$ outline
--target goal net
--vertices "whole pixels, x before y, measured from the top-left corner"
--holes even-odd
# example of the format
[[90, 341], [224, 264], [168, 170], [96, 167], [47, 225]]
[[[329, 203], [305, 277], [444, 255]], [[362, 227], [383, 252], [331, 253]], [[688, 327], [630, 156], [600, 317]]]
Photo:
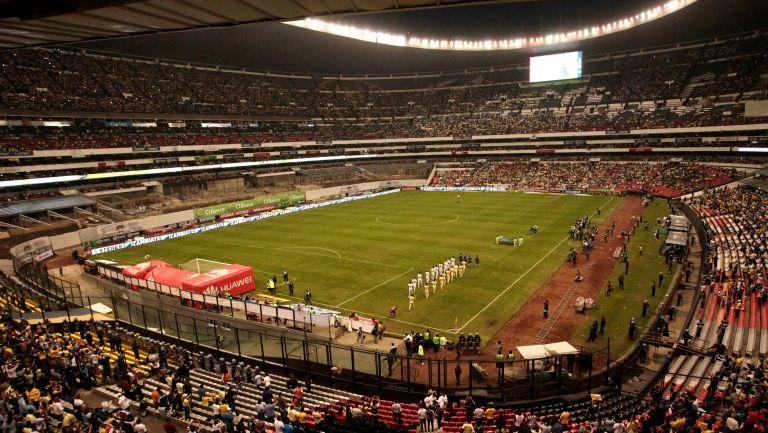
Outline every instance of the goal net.
[[228, 266], [231, 264], [221, 262], [198, 258], [196, 258], [184, 263], [179, 264], [179, 269], [185, 270], [193, 272], [200, 274], [224, 267]]

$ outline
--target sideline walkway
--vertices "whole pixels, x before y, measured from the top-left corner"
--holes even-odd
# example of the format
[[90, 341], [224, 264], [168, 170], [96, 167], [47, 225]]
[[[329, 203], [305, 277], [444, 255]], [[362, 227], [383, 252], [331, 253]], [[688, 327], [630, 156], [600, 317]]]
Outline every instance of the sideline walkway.
[[[690, 238], [697, 236], [693, 230], [688, 238], [689, 250], [683, 265], [678, 267], [676, 274], [670, 280], [670, 285], [662, 305], [675, 305], [677, 312], [674, 321], [669, 321], [667, 315], [662, 316], [667, 320], [670, 336], [663, 344], [648, 344], [648, 356], [645, 364], [638, 361], [633, 365], [641, 373], [625, 379], [621, 391], [636, 394], [648, 388], [656, 378], [664, 366], [664, 356], [673, 354], [678, 345], [682, 345], [681, 336], [686, 322], [692, 310], [696, 310], [698, 306], [697, 292], [699, 288], [694, 284], [701, 272], [702, 258], [702, 249], [697, 237], [694, 245], [690, 246]], [[686, 284], [685, 279], [684, 266], [689, 260], [692, 264], [691, 273], [691, 281]], [[681, 301], [678, 305], [677, 292], [682, 294]], [[690, 321], [695, 330], [696, 316]], [[678, 369], [683, 366], [681, 361], [680, 365], [675, 365]], [[670, 372], [672, 369], [672, 363], [670, 358]], [[641, 341], [650, 341], [642, 337]]]

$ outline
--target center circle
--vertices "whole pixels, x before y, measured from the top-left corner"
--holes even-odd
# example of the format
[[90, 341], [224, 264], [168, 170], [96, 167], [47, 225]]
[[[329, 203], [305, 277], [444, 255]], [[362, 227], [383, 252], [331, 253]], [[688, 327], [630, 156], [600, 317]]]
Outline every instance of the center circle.
[[460, 215], [453, 213], [444, 213], [429, 217], [413, 216], [381, 215], [375, 218], [375, 221], [382, 224], [408, 226], [414, 226], [437, 225], [456, 222], [460, 219]]

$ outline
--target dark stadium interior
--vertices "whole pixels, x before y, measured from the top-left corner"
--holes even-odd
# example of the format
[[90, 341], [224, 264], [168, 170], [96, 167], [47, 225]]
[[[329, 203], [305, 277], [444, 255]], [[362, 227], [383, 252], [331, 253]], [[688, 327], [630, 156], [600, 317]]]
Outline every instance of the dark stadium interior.
[[[526, 51], [474, 52], [413, 51], [406, 48], [375, 45], [270, 23], [175, 33], [78, 44], [85, 48], [119, 53], [274, 71], [335, 74], [384, 74], [471, 69], [525, 63], [531, 53]], [[408, 12], [342, 17], [339, 21], [379, 29], [390, 29], [405, 33], [448, 35], [461, 29], [462, 37], [513, 37], [581, 27], [567, 25], [569, 17], [578, 16], [578, 5], [585, 3], [581, 21], [585, 24], [604, 21], [604, 17], [624, 16], [623, 12], [640, 10], [648, 1], [614, 2], [592, 1], [543, 1], [520, 5], [503, 3], [486, 6], [459, 7]], [[722, 2], [718, 0], [701, 0], [687, 8], [685, 16], [672, 15], [661, 20], [611, 35], [555, 48], [559, 51], [577, 49], [593, 54], [631, 50], [698, 40], [763, 28], [768, 7], [762, 0], [745, 0], [728, 2], [728, 20], [722, 17]], [[569, 8], [561, 23], [560, 14], [551, 13], [548, 8]], [[531, 27], [520, 26], [520, 16], [526, 17], [523, 22], [529, 24], [528, 13], [533, 18]], [[457, 25], [466, 18], [472, 21], [470, 25]], [[610, 11], [616, 10], [618, 15], [604, 11], [603, 4]], [[589, 4], [597, 4], [593, 11], [589, 11]], [[189, 51], [190, 46], [202, 48]]]
[[[83, 0], [0, 0], [0, 401], [0, 432], [49, 433], [329, 433], [563, 433], [750, 433], [768, 429], [768, 0]], [[220, 280], [232, 263], [204, 244], [186, 244], [199, 258], [166, 263], [159, 243], [226, 231], [223, 227], [276, 227], [292, 213], [309, 216], [293, 236], [320, 233], [350, 243], [350, 252], [406, 231], [410, 214], [418, 231], [444, 226], [449, 238], [467, 238], [472, 221], [459, 215], [474, 197], [489, 197], [478, 206], [482, 214], [513, 220], [492, 229], [518, 231], [515, 212], [497, 212], [492, 194], [526, 203], [517, 210], [561, 215], [579, 199], [608, 200], [556, 234], [552, 250], [540, 257], [522, 250], [524, 237], [495, 236], [497, 257], [476, 257], [474, 272], [511, 265], [498, 257], [522, 257], [536, 263], [494, 291], [483, 309], [470, 312], [468, 298], [483, 300], [477, 283], [447, 308], [420, 314], [453, 316], [445, 330], [410, 313], [423, 274], [407, 283], [416, 266], [354, 258], [327, 245], [225, 246], [260, 263], [241, 280]], [[329, 303], [309, 280], [338, 277], [332, 259], [364, 271], [366, 265], [406, 271], [370, 288], [349, 280], [332, 289], [355, 287], [352, 298]], [[356, 203], [389, 203], [393, 223], [373, 215], [378, 232], [349, 235], [365, 223], [339, 219], [327, 233], [313, 226], [322, 207], [330, 215]], [[541, 83], [531, 78], [530, 57], [581, 50], [579, 74]], [[303, 18], [342, 25], [347, 33], [370, 39], [360, 29], [389, 33], [401, 45], [435, 42], [430, 49], [374, 43], [286, 24]], [[425, 298], [443, 295], [442, 280], [473, 266], [472, 257], [460, 253], [426, 272]], [[445, 197], [450, 207], [398, 210], [382, 196], [426, 197]], [[279, 284], [275, 271], [293, 253], [311, 270], [301, 276], [300, 299], [286, 270]], [[400, 306], [378, 298], [392, 283], [410, 291]], [[648, 22], [621, 20], [647, 10], [670, 14]], [[494, 328], [482, 337], [467, 326], [479, 317]], [[528, 292], [515, 285], [530, 273], [543, 278]], [[537, 242], [538, 221], [532, 221], [524, 239], [529, 249]], [[519, 310], [495, 317], [493, 308], [515, 310], [517, 290], [525, 295]], [[505, 39], [524, 39], [524, 48], [502, 49]], [[352, 308], [366, 294], [375, 307]], [[644, 292], [624, 291], [624, 276]], [[417, 249], [444, 248], [431, 240]], [[191, 290], [187, 278], [204, 281]], [[249, 290], [233, 292], [245, 280]]]

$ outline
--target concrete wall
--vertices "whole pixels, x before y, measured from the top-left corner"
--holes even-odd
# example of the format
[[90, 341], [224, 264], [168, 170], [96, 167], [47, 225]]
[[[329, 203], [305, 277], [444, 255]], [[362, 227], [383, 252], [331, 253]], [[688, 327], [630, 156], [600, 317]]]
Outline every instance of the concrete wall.
[[350, 193], [357, 193], [375, 190], [385, 188], [410, 187], [418, 187], [426, 185], [426, 179], [403, 179], [405, 180], [387, 181], [378, 181], [332, 187], [306, 191], [306, 197], [308, 201], [315, 201]]

